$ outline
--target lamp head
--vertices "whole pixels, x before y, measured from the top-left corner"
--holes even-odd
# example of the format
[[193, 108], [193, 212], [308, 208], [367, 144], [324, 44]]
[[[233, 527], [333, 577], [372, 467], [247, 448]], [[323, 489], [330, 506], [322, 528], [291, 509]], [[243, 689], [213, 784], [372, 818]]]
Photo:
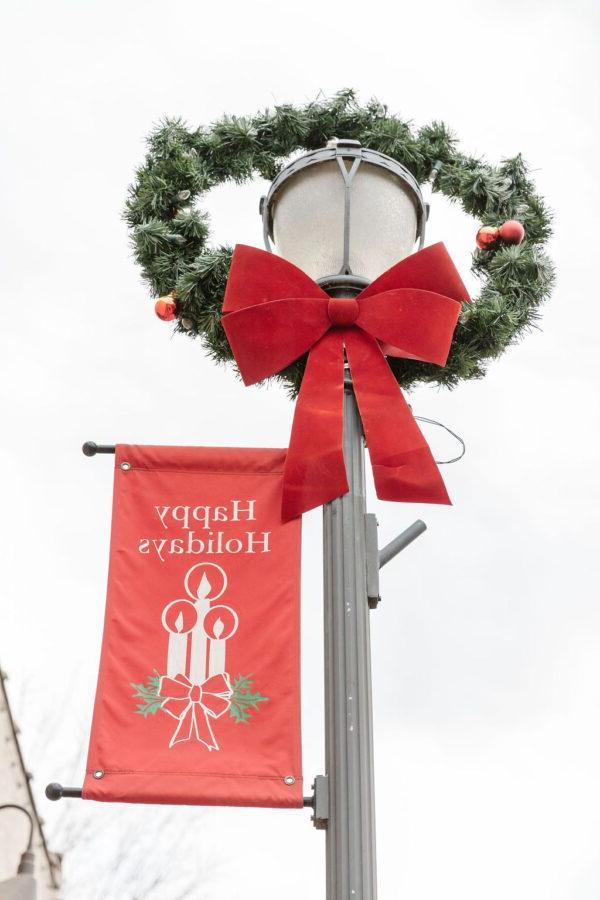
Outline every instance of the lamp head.
[[324, 148], [306, 153], [289, 163], [274, 180], [260, 206], [265, 244], [269, 251], [273, 252], [272, 241], [281, 255], [300, 267], [327, 290], [349, 288], [358, 291], [396, 262], [413, 252], [416, 242], [422, 248], [428, 211], [418, 183], [406, 167], [384, 154], [362, 147], [358, 141], [332, 139]]

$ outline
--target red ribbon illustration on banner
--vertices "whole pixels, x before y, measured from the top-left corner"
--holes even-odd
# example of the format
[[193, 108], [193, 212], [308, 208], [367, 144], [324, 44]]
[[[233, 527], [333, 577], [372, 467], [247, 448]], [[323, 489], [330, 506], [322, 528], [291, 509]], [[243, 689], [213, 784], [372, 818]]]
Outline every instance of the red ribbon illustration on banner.
[[194, 737], [210, 750], [219, 750], [208, 717], [216, 719], [225, 714], [231, 706], [232, 689], [227, 675], [221, 674], [210, 677], [202, 685], [193, 684], [184, 674], [172, 678], [165, 676], [160, 678], [158, 693], [161, 698], [165, 698], [161, 708], [179, 721], [170, 741], [169, 748], [180, 741], [188, 741]]
[[277, 373], [308, 351], [309, 355], [296, 407], [284, 474], [282, 517], [286, 521], [349, 491], [342, 447], [344, 355], [348, 363], [370, 455], [378, 498], [397, 501], [449, 504], [450, 500], [436, 464], [383, 354], [445, 365], [462, 302], [471, 299], [444, 245], [440, 242], [410, 256], [386, 271], [355, 298], [332, 298], [295, 265], [268, 252], [244, 245], [235, 246], [223, 307], [223, 325], [243, 379], [247, 386]]

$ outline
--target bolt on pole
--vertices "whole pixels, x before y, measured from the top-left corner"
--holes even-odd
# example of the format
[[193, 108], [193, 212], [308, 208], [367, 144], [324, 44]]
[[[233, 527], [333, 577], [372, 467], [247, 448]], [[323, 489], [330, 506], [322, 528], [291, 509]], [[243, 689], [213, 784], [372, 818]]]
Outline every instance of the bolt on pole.
[[350, 491], [324, 506], [324, 605], [325, 673], [326, 769], [329, 786], [329, 813], [326, 838], [327, 900], [377, 900], [376, 859], [369, 609], [367, 597], [366, 558], [364, 443], [361, 423], [351, 383], [348, 376], [344, 389], [343, 445]]

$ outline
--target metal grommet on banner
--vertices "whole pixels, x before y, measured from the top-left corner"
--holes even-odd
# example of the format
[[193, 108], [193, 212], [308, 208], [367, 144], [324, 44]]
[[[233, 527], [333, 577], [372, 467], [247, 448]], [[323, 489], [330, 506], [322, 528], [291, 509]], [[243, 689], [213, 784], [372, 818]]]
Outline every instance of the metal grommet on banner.
[[131, 465], [129, 462], [125, 461], [120, 464], [120, 468], [124, 471], [128, 471], [131, 469]]
[[288, 775], [283, 778], [284, 783], [289, 786], [294, 785], [296, 780], [294, 776]]
[[104, 770], [100, 769], [97, 769], [93, 771], [93, 777], [96, 779], [100, 779], [104, 777]]

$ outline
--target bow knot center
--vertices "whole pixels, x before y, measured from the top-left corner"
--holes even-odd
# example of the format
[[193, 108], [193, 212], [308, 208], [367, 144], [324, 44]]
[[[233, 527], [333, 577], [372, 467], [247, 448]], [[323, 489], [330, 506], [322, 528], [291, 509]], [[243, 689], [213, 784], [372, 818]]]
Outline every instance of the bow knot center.
[[190, 691], [189, 695], [189, 699], [193, 702], [199, 702], [201, 698], [201, 693], [202, 695], [201, 689], [199, 685], [193, 685]]
[[349, 326], [353, 324], [358, 317], [360, 310], [358, 300], [354, 298], [330, 298], [328, 305], [328, 315], [331, 322], [334, 326]]

